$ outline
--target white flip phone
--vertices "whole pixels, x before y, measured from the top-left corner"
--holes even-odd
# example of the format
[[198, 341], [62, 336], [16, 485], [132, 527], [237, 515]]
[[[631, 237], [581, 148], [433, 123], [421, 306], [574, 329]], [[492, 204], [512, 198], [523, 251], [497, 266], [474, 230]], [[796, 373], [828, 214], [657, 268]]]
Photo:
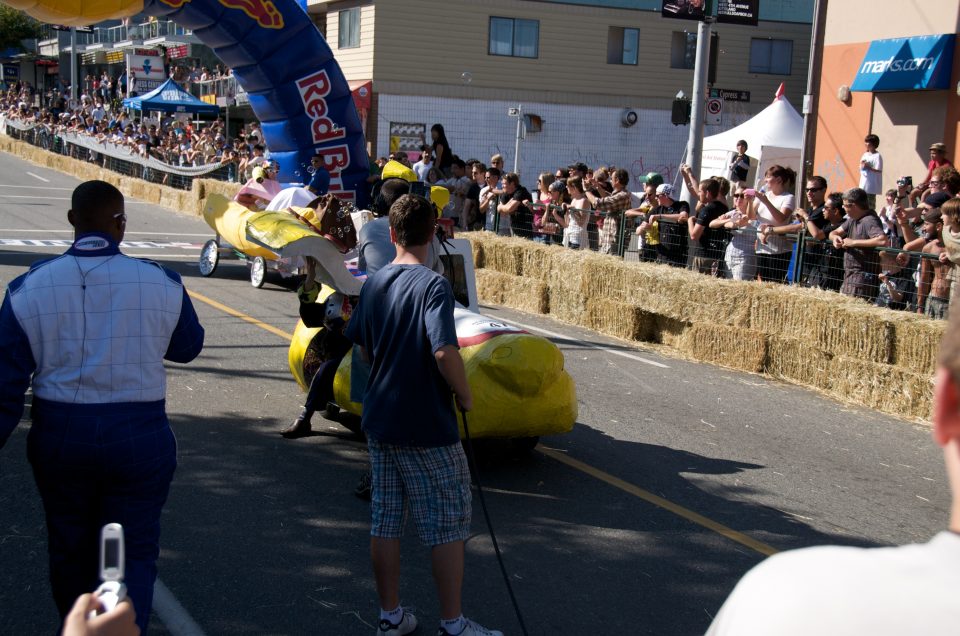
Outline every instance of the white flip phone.
[[101, 583], [95, 594], [106, 612], [113, 610], [117, 605], [126, 598], [126, 588], [123, 582], [125, 571], [125, 551], [123, 527], [115, 522], [104, 525], [100, 534], [100, 548], [99, 571]]

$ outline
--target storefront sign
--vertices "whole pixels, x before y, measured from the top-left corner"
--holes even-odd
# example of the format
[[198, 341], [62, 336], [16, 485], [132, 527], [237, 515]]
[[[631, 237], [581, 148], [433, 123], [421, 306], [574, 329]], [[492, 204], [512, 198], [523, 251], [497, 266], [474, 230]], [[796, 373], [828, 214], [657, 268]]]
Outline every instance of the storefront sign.
[[923, 90], [941, 90], [949, 88], [954, 54], [955, 34], [877, 40], [872, 42], [850, 87], [850, 91], [871, 92]]
[[757, 26], [758, 22], [759, 8], [759, 0], [718, 0], [717, 23], [729, 23], [753, 26]]

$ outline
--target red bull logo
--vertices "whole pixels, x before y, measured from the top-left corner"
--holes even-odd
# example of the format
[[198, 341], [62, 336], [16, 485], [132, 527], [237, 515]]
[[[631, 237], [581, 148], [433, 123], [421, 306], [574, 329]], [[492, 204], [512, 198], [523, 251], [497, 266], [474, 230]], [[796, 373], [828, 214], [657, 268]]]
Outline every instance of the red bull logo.
[[[218, 0], [224, 7], [241, 10], [263, 28], [280, 29], [284, 27], [283, 16], [271, 0]], [[177, 9], [181, 8], [192, 0], [159, 0], [165, 4]]]
[[[327, 71], [322, 70], [301, 79], [296, 82], [305, 112], [311, 119], [311, 134], [312, 140], [315, 145], [345, 138], [346, 130], [336, 125], [328, 115], [327, 97], [331, 89], [331, 83]], [[350, 150], [345, 144], [323, 148], [316, 151], [322, 156], [323, 166], [330, 175], [329, 192], [345, 200], [355, 201], [355, 193], [344, 189], [341, 173], [350, 163]]]

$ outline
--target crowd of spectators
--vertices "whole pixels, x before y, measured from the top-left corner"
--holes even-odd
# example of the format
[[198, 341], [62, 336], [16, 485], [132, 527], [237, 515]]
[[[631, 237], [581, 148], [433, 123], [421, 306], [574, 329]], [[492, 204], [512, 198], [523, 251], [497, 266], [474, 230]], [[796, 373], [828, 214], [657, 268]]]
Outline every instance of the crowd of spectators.
[[[174, 167], [220, 166], [224, 168], [229, 181], [243, 181], [250, 178], [253, 168], [267, 160], [262, 131], [257, 123], [248, 124], [236, 137], [228, 137], [223, 119], [206, 122], [197, 122], [184, 115], [156, 114], [150, 118], [134, 117], [99, 94], [81, 93], [75, 108], [71, 108], [64, 98], [52, 101], [48, 107], [36, 106], [32, 89], [27, 82], [13, 86], [0, 97], [0, 109], [7, 118], [35, 125], [43, 145], [49, 148], [64, 132], [86, 137], [136, 158], [152, 158]], [[102, 163], [105, 159], [104, 154], [88, 149], [77, 149], [80, 158]], [[163, 181], [169, 175], [146, 172], [144, 177]]]
[[[823, 176], [810, 176], [803, 185], [803, 202], [796, 201], [796, 173], [781, 165], [770, 166], [760, 178], [760, 187], [752, 188], [745, 182], [749, 164], [746, 141], [738, 141], [736, 156], [726, 174], [701, 178], [685, 165], [679, 169], [689, 202], [657, 172], [639, 177], [638, 192], [630, 192], [631, 174], [616, 166], [590, 167], [580, 162], [538, 175], [535, 187], [525, 188], [517, 174], [505, 171], [501, 155], [495, 155], [486, 163], [476, 159], [463, 160], [453, 153], [440, 125], [432, 128], [433, 143], [421, 146], [417, 162], [411, 164], [407, 151], [377, 159], [378, 166], [392, 159], [411, 167], [422, 182], [448, 188], [452, 200], [442, 213], [461, 229], [482, 229], [538, 242], [618, 254], [621, 224], [625, 224], [624, 248], [636, 252], [638, 260], [665, 264], [732, 279], [796, 284], [836, 291], [896, 310], [908, 310], [944, 319], [960, 278], [960, 214], [960, 174], [953, 166], [942, 143], [932, 143], [927, 173], [917, 185], [909, 175], [897, 179], [897, 187], [877, 196], [883, 173], [877, 135], [867, 135], [861, 165], [861, 187], [836, 192]], [[449, 158], [446, 166], [439, 165], [444, 154]]]

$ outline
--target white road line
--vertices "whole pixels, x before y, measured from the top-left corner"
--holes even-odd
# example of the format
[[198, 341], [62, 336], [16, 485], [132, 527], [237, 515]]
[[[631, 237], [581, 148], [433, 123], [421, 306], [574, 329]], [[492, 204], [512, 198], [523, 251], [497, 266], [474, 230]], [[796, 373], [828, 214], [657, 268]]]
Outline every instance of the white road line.
[[[71, 191], [75, 188], [60, 187], [42, 186], [31, 186], [16, 184], [0, 184], [0, 188], [6, 187], [10, 188], [27, 189], [59, 190], [66, 191]], [[32, 174], [31, 172], [26, 174]]]
[[174, 636], [205, 636], [205, 632], [194, 620], [161, 580], [157, 579], [154, 586], [153, 609], [169, 631]]
[[29, 195], [9, 195], [0, 193], [0, 198], [17, 199], [27, 199], [50, 200], [54, 200], [69, 201], [72, 199], [68, 197], [48, 197]]
[[523, 329], [566, 340], [577, 342], [585, 346], [633, 360], [660, 368], [669, 369], [669, 366], [646, 358], [611, 348], [584, 341], [578, 338], [513, 321], [504, 319], [498, 316], [497, 319], [509, 324], [512, 324]]
[[[212, 237], [212, 231], [204, 234], [196, 233], [177, 233], [134, 231], [126, 231], [124, 235], [136, 235], [155, 236], [159, 238], [178, 237], [195, 237], [208, 238]], [[41, 229], [0, 229], [0, 233], [15, 232], [27, 233], [64, 234], [70, 236], [74, 235], [70, 229], [55, 229], [51, 230]]]
[[48, 183], [50, 182], [50, 180], [46, 178], [40, 176], [32, 172], [26, 171], [26, 174], [31, 176], [43, 182]]

